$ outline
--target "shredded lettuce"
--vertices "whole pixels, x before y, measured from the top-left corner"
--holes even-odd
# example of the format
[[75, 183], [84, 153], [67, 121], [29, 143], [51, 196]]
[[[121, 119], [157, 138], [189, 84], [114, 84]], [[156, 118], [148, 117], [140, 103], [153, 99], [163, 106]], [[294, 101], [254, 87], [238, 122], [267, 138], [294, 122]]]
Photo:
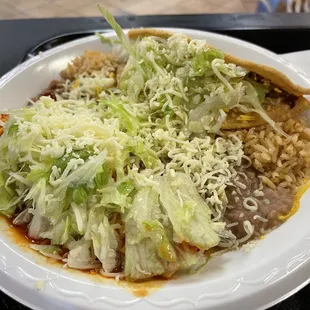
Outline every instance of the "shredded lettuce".
[[267, 87], [262, 84], [255, 81], [251, 79], [249, 79], [249, 83], [254, 87], [257, 93], [258, 98], [260, 102], [264, 102], [264, 100], [267, 93], [268, 95], [269, 89]]
[[[49, 229], [51, 229], [50, 226], [49, 222], [47, 218], [40, 215], [40, 212], [38, 208], [34, 209], [36, 210], [29, 210], [29, 212], [32, 211], [33, 216], [28, 226], [28, 236], [34, 239], [39, 239], [41, 238], [41, 234], [45, 233]], [[47, 237], [51, 236], [52, 235], [47, 235]]]
[[188, 248], [184, 248], [181, 246], [177, 246], [176, 249], [178, 257], [179, 266], [179, 270], [183, 273], [193, 273], [197, 272], [203, 268], [206, 264], [208, 260], [206, 254], [202, 251], [198, 252], [192, 249]]
[[100, 167], [98, 170], [94, 179], [95, 184], [98, 189], [99, 189], [103, 187], [108, 184], [109, 177], [109, 173], [107, 169], [104, 168], [106, 167]]
[[154, 276], [164, 274], [170, 264], [176, 261], [176, 255], [172, 245], [167, 236], [163, 226], [158, 219], [161, 212], [159, 205], [158, 194], [150, 188], [145, 187], [138, 191], [134, 198], [131, 210], [126, 218], [126, 245], [125, 268], [125, 276], [132, 280], [140, 280], [153, 277]]
[[[63, 245], [67, 243], [72, 232], [71, 220], [69, 215], [63, 215], [63, 218], [59, 220], [56, 224], [49, 229], [49, 230], [39, 233], [39, 237], [41, 238], [45, 238], [50, 239], [52, 244], [57, 245]], [[34, 218], [35, 220], [35, 215]]]
[[130, 204], [130, 199], [127, 198], [128, 190], [126, 193], [124, 192], [119, 191], [116, 184], [104, 188], [100, 191], [101, 195], [100, 204], [104, 206], [109, 209], [115, 210], [121, 213], [124, 213], [127, 208], [129, 208]]
[[[17, 129], [7, 133], [1, 138], [0, 149], [2, 161], [0, 166], [1, 172], [1, 207], [0, 212], [8, 216], [12, 216], [22, 200], [29, 205], [29, 236], [36, 239], [43, 238], [49, 238], [53, 244], [64, 245], [72, 238], [86, 234], [89, 209], [89, 204], [100, 204], [110, 209], [114, 207], [124, 210], [130, 204], [126, 197], [134, 190], [134, 186], [128, 178], [121, 181], [124, 176], [124, 167], [129, 164], [130, 151], [121, 152], [130, 146], [132, 152], [136, 150], [132, 145], [130, 136], [120, 130], [120, 123], [118, 118], [106, 120], [104, 112], [97, 106], [90, 103], [66, 101], [55, 102], [49, 98], [43, 96], [36, 105], [27, 109], [24, 108], [12, 113], [12, 118]], [[113, 176], [116, 171], [119, 182], [113, 185]], [[143, 157], [143, 144], [137, 151]], [[22, 223], [22, 219], [17, 221]]]
[[177, 173], [174, 177], [170, 175], [163, 177], [160, 183], [161, 189], [160, 198], [162, 205], [166, 211], [173, 226], [175, 242], [179, 243], [186, 242], [200, 249], [205, 250], [215, 246], [220, 242], [220, 238], [217, 233], [213, 230], [211, 223], [211, 211], [207, 204], [198, 193], [190, 177], [182, 173]]
[[96, 257], [93, 252], [91, 246], [91, 241], [86, 241], [82, 239], [81, 239], [77, 241], [71, 241], [68, 245], [69, 251], [67, 260], [66, 260], [68, 267], [76, 269], [86, 270], [89, 269], [99, 269], [101, 266], [100, 262], [96, 259]]
[[132, 181], [130, 180], [122, 182], [118, 186], [118, 188], [117, 188], [120, 193], [120, 194], [125, 195], [129, 195], [135, 188], [135, 187]]
[[[134, 198], [131, 210], [126, 218], [126, 244], [125, 273], [126, 277], [135, 281], [150, 278], [159, 275], [170, 277], [173, 273], [177, 272], [190, 273], [195, 272], [204, 266], [207, 260], [203, 251], [198, 251], [183, 244], [176, 243], [172, 240], [172, 236], [175, 232], [175, 228], [165, 224], [161, 221], [165, 216], [160, 207], [159, 194], [150, 187], [145, 187], [138, 191]], [[204, 233], [209, 233], [207, 228]], [[195, 233], [200, 233], [198, 229]]]
[[126, 244], [125, 270], [125, 274], [126, 278], [133, 281], [142, 280], [148, 279], [156, 276], [163, 275], [168, 272], [172, 274], [175, 272], [174, 263], [170, 263], [165, 261], [158, 256], [157, 251], [152, 240], [150, 238], [146, 238], [141, 240], [141, 242], [134, 244]]
[[140, 123], [136, 116], [133, 115], [133, 112], [130, 112], [129, 109], [128, 104], [126, 107], [124, 104], [121, 100], [117, 99], [117, 97], [113, 96], [111, 98], [105, 99], [102, 100], [102, 103], [112, 109], [117, 115], [124, 123], [123, 124], [126, 131], [132, 135], [135, 135], [140, 127]]
[[32, 219], [32, 215], [29, 211], [29, 208], [26, 208], [15, 217], [13, 221], [13, 224], [18, 226], [19, 225], [23, 225], [28, 224], [30, 223]]
[[135, 196], [130, 210], [126, 220], [127, 242], [130, 244], [138, 243], [145, 238], [150, 238], [153, 242], [159, 256], [168, 261], [176, 261], [176, 255], [172, 245], [167, 236], [165, 228], [159, 220], [161, 213], [159, 202], [159, 194], [150, 188], [146, 187], [138, 191]]
[[102, 33], [96, 32], [95, 35], [100, 38], [101, 42], [105, 44], [113, 45], [115, 44], [119, 44], [122, 43], [118, 40], [117, 40], [104, 36]]
[[98, 206], [99, 207], [92, 207], [88, 214], [88, 221], [85, 234], [84, 235], [84, 239], [90, 241], [92, 245], [94, 252], [95, 257], [101, 262], [101, 266], [105, 272], [112, 272], [115, 268], [119, 267], [120, 261], [119, 243], [116, 236], [116, 233], [113, 227], [111, 226], [103, 208]]
[[61, 253], [61, 249], [59, 246], [51, 245], [47, 245], [31, 244], [30, 247], [32, 249], [38, 251], [43, 255], [47, 257], [52, 258], [58, 260], [62, 260]]
[[135, 55], [135, 51], [129, 42], [129, 40], [118, 23], [115, 20], [111, 13], [106, 9], [99, 4], [98, 3], [98, 8], [103, 16], [113, 29], [116, 33], [119, 38], [121, 43], [130, 55], [134, 56]]
[[126, 149], [127, 151], [134, 154], [140, 158], [144, 164], [146, 168], [153, 168], [157, 165], [159, 164], [159, 159], [153, 151], [144, 144], [141, 140], [137, 138], [134, 138], [127, 142]]
[[72, 228], [82, 236], [85, 234], [87, 225], [88, 215], [88, 207], [85, 205], [79, 205], [74, 202], [71, 203], [72, 213], [72, 218], [71, 216], [72, 221], [71, 224]]
[[109, 223], [107, 217], [104, 217], [101, 223], [97, 226], [93, 225], [91, 229], [92, 231], [92, 236], [94, 251], [95, 254], [102, 264], [102, 269], [106, 272], [111, 272], [118, 266], [120, 262], [119, 260], [118, 243], [114, 230]]
[[1, 186], [0, 189], [0, 212], [5, 215], [8, 216], [12, 216], [14, 213], [17, 207], [17, 205], [12, 203], [14, 197], [6, 190], [5, 186]]

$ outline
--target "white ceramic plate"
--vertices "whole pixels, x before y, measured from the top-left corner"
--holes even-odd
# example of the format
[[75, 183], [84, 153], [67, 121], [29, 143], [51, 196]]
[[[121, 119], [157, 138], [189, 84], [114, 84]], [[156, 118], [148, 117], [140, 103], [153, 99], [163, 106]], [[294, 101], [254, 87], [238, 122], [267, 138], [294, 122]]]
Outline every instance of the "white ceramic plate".
[[284, 54], [281, 56], [288, 60], [293, 64], [301, 68], [303, 68], [304, 72], [306, 72], [309, 76], [310, 74], [310, 50], [307, 50], [303, 51], [295, 52]]
[[[271, 305], [289, 296], [308, 283], [310, 274], [310, 227], [308, 219], [310, 218], [310, 191], [303, 196], [299, 212], [271, 234], [249, 253], [238, 251], [226, 254], [210, 262], [206, 270], [198, 275], [186, 276], [180, 279], [168, 281], [160, 288], [153, 289], [151, 294], [141, 298], [134, 295], [131, 290], [136, 290], [136, 294], [144, 295], [148, 285], [133, 286], [115, 283], [99, 277], [64, 269], [57, 265], [49, 263], [43, 258], [17, 244], [10, 234], [10, 230], [5, 221], [0, 220], [0, 242], [1, 246], [0, 259], [0, 284], [3, 291], [23, 303], [35, 309], [53, 310], [58, 309], [154, 309], [158, 308], [181, 309], [260, 309]], [[88, 37], [64, 45], [49, 51], [28, 61], [10, 72], [0, 80], [0, 109], [21, 107], [25, 104], [25, 100], [36, 95], [50, 83], [67, 64], [74, 57], [83, 53], [85, 49], [107, 51], [109, 47], [103, 46], [96, 37]], [[271, 66], [285, 73], [295, 82], [304, 86], [310, 86], [310, 79], [298, 69], [277, 55], [260, 47], [232, 38], [211, 33], [191, 30], [171, 29], [184, 32], [191, 37], [205, 39], [214, 46], [239, 57]], [[152, 287], [163, 285], [156, 283]]]

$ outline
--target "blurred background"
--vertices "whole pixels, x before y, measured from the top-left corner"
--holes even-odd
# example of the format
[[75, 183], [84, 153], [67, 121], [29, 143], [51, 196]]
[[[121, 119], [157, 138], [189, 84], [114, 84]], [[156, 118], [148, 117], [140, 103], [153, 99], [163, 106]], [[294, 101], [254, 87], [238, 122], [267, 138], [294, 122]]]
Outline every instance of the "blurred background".
[[192, 14], [215, 13], [248, 13], [274, 11], [305, 11], [309, 10], [309, 0], [211, 0], [100, 0], [10, 0], [0, 0], [0, 19], [29, 18], [66, 17], [74, 17], [83, 16], [87, 17], [100, 15], [96, 7], [96, 3], [100, 2], [115, 15], [138, 15], [161, 14]]

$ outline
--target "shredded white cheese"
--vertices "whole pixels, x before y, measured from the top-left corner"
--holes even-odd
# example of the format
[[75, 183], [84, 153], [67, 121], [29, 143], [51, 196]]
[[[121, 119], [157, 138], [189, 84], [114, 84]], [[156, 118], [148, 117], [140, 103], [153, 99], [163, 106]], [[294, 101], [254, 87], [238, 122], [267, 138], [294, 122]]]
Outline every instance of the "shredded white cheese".
[[254, 220], [258, 220], [265, 223], [268, 222], [268, 219], [262, 217], [258, 215], [254, 215], [253, 218]]
[[245, 242], [251, 238], [254, 232], [254, 226], [250, 223], [251, 222], [247, 220], [243, 222], [243, 227], [246, 233], [246, 234], [247, 235], [237, 241], [239, 241], [239, 243], [241, 243]]
[[256, 200], [254, 198], [250, 197], [247, 197], [243, 199], [243, 204], [244, 208], [250, 211], [257, 211], [258, 209], [258, 204]]

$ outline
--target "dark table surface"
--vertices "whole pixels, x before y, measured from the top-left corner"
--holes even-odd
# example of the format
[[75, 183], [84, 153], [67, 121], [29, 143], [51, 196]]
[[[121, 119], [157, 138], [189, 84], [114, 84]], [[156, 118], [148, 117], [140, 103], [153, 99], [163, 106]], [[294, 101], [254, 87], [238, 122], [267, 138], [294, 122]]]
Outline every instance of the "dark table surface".
[[[228, 15], [222, 14], [220, 15], [185, 15], [163, 16], [123, 16], [116, 19], [124, 28], [145, 27], [170, 27], [189, 28], [215, 32], [232, 36], [257, 44], [277, 53], [285, 53], [310, 49], [310, 14], [232, 14]], [[94, 31], [109, 29], [107, 24], [102, 18], [96, 17], [94, 18], [72, 18], [50, 19], [18, 20], [0, 20], [0, 76], [19, 64], [33, 48], [46, 41], [44, 47], [52, 46], [57, 42], [62, 42], [61, 39], [49, 41], [50, 39], [65, 34], [77, 33], [77, 38]], [[307, 286], [293, 296], [273, 307], [269, 310], [310, 310], [310, 286]], [[19, 310], [29, 309], [0, 291], [0, 309]]]

